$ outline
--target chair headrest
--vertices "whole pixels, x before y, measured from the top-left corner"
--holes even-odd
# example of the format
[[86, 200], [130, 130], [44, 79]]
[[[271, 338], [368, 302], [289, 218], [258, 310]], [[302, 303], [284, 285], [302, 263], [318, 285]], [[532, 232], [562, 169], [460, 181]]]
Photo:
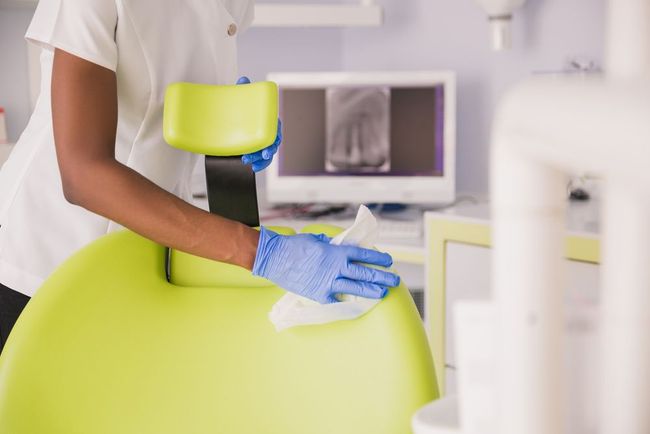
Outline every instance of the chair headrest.
[[241, 155], [258, 151], [272, 144], [276, 138], [278, 123], [278, 95], [277, 84], [270, 82], [257, 82], [257, 83], [238, 85], [212, 85], [185, 83], [174, 83], [168, 87], [165, 96], [163, 130], [165, 140], [173, 147], [200, 154], [224, 157]]

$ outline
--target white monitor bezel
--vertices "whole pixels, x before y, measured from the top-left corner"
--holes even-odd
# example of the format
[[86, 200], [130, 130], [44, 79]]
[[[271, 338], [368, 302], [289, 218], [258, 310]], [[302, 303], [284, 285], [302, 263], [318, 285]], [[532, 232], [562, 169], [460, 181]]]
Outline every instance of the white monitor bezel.
[[271, 203], [357, 203], [361, 202], [425, 204], [435, 204], [450, 203], [455, 199], [456, 131], [456, 77], [452, 71], [418, 71], [416, 72], [328, 72], [306, 73], [270, 73], [266, 79], [277, 83], [280, 88], [320, 89], [330, 86], [362, 86], [371, 85], [397, 87], [429, 87], [442, 84], [444, 88], [444, 123], [443, 176], [436, 177], [412, 176], [393, 177], [351, 176], [332, 177], [324, 176], [279, 176], [278, 162], [277, 158], [266, 171], [266, 186], [267, 200]]

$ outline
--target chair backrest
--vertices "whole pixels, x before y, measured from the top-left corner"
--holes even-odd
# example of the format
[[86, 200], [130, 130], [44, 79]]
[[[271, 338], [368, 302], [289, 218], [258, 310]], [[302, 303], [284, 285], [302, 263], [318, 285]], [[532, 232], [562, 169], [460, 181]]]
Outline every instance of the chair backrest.
[[[15, 434], [267, 434], [397, 434], [410, 432], [410, 419], [415, 410], [438, 395], [433, 362], [421, 320], [405, 285], [395, 288], [376, 308], [358, 320], [296, 328], [277, 333], [266, 316], [285, 291], [241, 268], [166, 249], [127, 230], [103, 237], [75, 254], [49, 278], [21, 315], [0, 358], [0, 433]], [[195, 98], [184, 101], [188, 112], [171, 113], [166, 107], [167, 128], [199, 121], [195, 126], [165, 132], [168, 141], [212, 154], [232, 155], [255, 151], [267, 145], [275, 133], [277, 113], [261, 110], [244, 122], [245, 106], [260, 103], [255, 98], [241, 99], [235, 94], [255, 87], [229, 87], [229, 98], [218, 98], [211, 92], [211, 103], [192, 114]], [[216, 106], [233, 102], [232, 123], [224, 123]], [[261, 132], [256, 144], [244, 139], [258, 127]], [[312, 227], [313, 231], [334, 235], [332, 228]], [[193, 85], [184, 86], [183, 99], [195, 91]], [[273, 91], [263, 107], [275, 105]], [[225, 130], [237, 124], [238, 134]], [[209, 132], [199, 131], [209, 121]]]
[[[409, 433], [410, 417], [422, 405], [438, 396], [431, 353], [415, 306], [405, 286], [396, 287], [375, 309], [358, 320], [291, 329], [277, 333], [266, 316], [284, 292], [270, 283], [251, 276], [238, 268], [182, 254], [172, 259], [171, 269], [185, 269], [185, 278], [197, 282], [204, 276], [212, 280], [210, 286], [186, 287], [167, 282], [166, 274], [167, 249], [125, 230], [105, 237], [81, 250], [54, 273], [28, 305], [12, 333], [0, 360], [0, 432], [15, 434], [176, 434], [181, 433], [278, 434], [390, 434]], [[219, 274], [227, 285], [219, 284]]]

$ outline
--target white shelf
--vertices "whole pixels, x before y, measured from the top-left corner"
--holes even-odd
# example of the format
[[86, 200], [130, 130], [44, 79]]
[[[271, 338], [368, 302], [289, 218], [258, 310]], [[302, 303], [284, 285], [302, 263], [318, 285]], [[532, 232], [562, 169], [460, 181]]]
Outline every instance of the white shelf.
[[[358, 4], [303, 4], [264, 3], [256, 5], [255, 16], [253, 26], [258, 27], [374, 27], [383, 25], [383, 7], [365, 1]], [[39, 2], [35, 0], [0, 0], [0, 6], [20, 6], [33, 7]]]
[[[568, 201], [567, 206], [567, 211], [566, 228], [569, 235], [590, 238], [598, 238], [600, 233], [600, 209], [601, 203], [597, 196], [585, 202], [573, 201]], [[438, 211], [430, 211], [426, 213], [426, 217], [438, 220], [450, 220], [482, 224], [491, 224], [491, 204], [486, 200], [481, 200], [479, 203], [473, 204], [462, 203], [453, 207]]]

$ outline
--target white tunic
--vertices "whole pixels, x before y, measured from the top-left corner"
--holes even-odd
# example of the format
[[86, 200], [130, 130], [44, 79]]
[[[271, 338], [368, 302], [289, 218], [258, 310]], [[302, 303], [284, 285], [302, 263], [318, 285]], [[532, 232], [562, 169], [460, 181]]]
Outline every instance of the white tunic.
[[106, 219], [67, 202], [63, 195], [53, 139], [50, 89], [53, 49], [58, 48], [116, 72], [118, 93], [118, 121], [115, 157], [164, 189], [189, 200], [189, 180], [196, 156], [171, 148], [162, 138], [162, 120], [164, 93], [168, 84], [180, 81], [216, 84], [234, 84], [236, 80], [236, 35], [249, 25], [253, 17], [253, 0], [41, 0], [25, 38], [43, 47], [41, 58], [42, 78], [41, 93], [34, 112], [11, 156], [0, 172], [0, 284], [31, 296], [54, 269], [78, 249], [119, 226]]

